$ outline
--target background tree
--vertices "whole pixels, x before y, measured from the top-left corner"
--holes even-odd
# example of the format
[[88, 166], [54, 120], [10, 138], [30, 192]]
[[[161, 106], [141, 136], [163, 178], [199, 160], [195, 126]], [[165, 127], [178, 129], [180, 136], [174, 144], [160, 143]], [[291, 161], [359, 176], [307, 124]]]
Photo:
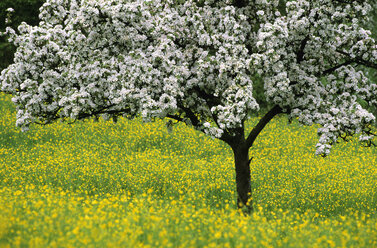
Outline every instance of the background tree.
[[[238, 206], [245, 206], [247, 211], [252, 210], [251, 199], [250, 164], [249, 150], [261, 131], [274, 116], [283, 113], [305, 125], [320, 124], [318, 131], [319, 139], [316, 153], [325, 156], [339, 139], [357, 133], [364, 144], [371, 145], [375, 135], [370, 131], [375, 117], [365, 109], [376, 105], [377, 85], [369, 80], [365, 68], [377, 68], [377, 48], [370, 31], [365, 29], [372, 6], [367, 1], [299, 0], [286, 1], [198, 0], [193, 1], [153, 0], [122, 1], [118, 0], [97, 1], [93, 0], [49, 0], [44, 4], [40, 14], [41, 20], [39, 26], [20, 25], [18, 34], [12, 29], [7, 30], [10, 40], [18, 47], [15, 56], [15, 63], [1, 72], [1, 90], [14, 95], [13, 100], [17, 107], [17, 125], [26, 131], [31, 123], [48, 124], [58, 119], [66, 121], [103, 117], [116, 120], [120, 115], [131, 119], [140, 115], [144, 121], [151, 121], [157, 118], [166, 118], [187, 124], [228, 144], [233, 150], [235, 163]], [[257, 93], [261, 94], [270, 108], [251, 131], [246, 134], [245, 123], [252, 113], [259, 113], [261, 103], [253, 96]], [[254, 87], [256, 82], [263, 83], [263, 87]]]
[[[4, 31], [6, 26], [10, 26], [15, 30], [22, 22], [26, 22], [31, 25], [37, 25], [39, 21], [38, 17], [39, 9], [46, 0], [0, 0], [0, 31]], [[15, 51], [15, 47], [7, 41], [5, 37], [0, 37], [0, 70], [2, 70], [12, 63], [13, 59], [13, 55]], [[12, 8], [14, 11], [11, 18], [11, 23], [5, 23], [8, 14], [6, 10]]]

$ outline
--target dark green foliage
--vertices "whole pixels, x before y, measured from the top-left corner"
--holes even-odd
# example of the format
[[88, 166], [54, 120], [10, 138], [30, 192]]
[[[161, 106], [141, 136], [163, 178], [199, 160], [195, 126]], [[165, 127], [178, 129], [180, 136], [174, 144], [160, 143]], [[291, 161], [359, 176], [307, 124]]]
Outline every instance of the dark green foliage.
[[[46, 0], [0, 0], [0, 31], [5, 31], [6, 26], [5, 20], [7, 16], [6, 10], [9, 8], [13, 8], [15, 11], [12, 15], [10, 26], [16, 30], [17, 26], [22, 22], [26, 22], [32, 25], [37, 25], [39, 21], [38, 17], [39, 9]], [[12, 62], [15, 49], [13, 45], [12, 45], [7, 42], [5, 37], [0, 37], [0, 71], [8, 66]]]

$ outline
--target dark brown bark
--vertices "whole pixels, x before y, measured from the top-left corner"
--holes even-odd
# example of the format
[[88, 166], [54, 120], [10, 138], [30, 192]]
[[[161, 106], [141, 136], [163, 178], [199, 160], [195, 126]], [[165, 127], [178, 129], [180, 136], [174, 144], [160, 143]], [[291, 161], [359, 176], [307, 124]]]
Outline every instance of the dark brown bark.
[[245, 147], [239, 147], [237, 148], [233, 148], [234, 157], [235, 163], [236, 179], [237, 195], [237, 202], [238, 208], [243, 208], [244, 212], [249, 213], [253, 210], [252, 203], [251, 179], [250, 168], [250, 162], [248, 152], [249, 149]]
[[269, 122], [275, 116], [278, 114], [283, 113], [283, 110], [279, 107], [281, 106], [276, 105], [268, 112], [262, 117], [258, 123], [252, 130], [247, 137], [246, 144], [249, 149], [253, 144], [255, 140], [259, 134], [263, 129]]
[[234, 0], [233, 5], [236, 7], [243, 8], [241, 7], [246, 7], [248, 5], [248, 1], [246, 0]]
[[222, 140], [229, 144], [233, 151], [235, 164], [236, 178], [237, 198], [237, 202], [238, 208], [243, 209], [245, 214], [249, 214], [253, 210], [252, 201], [251, 177], [250, 168], [250, 164], [251, 160], [248, 153], [250, 148], [253, 144], [255, 140], [262, 130], [269, 122], [274, 116], [278, 114], [283, 112], [279, 106], [275, 106], [261, 118], [257, 125], [253, 129], [249, 134], [247, 138], [245, 138], [244, 130], [243, 126], [240, 128], [233, 130], [234, 135], [227, 134], [222, 136]]
[[[251, 176], [250, 169], [250, 164], [251, 160], [248, 153], [250, 148], [259, 134], [274, 116], [284, 111], [277, 105], [276, 105], [262, 117], [256, 126], [250, 132], [246, 138], [245, 133], [244, 124], [240, 127], [229, 130], [225, 130], [221, 138], [220, 139], [229, 145], [232, 149], [234, 156], [236, 176], [237, 200], [237, 206], [244, 211], [245, 214], [249, 214], [253, 209], [252, 202]], [[194, 126], [199, 126], [200, 122], [197, 116], [193, 112], [182, 105], [181, 108], [185, 114], [191, 121]], [[169, 115], [168, 117], [178, 121], [183, 121], [182, 117], [177, 115]], [[213, 116], [213, 120], [217, 123], [217, 116]], [[209, 106], [213, 103], [209, 101], [206, 101]]]

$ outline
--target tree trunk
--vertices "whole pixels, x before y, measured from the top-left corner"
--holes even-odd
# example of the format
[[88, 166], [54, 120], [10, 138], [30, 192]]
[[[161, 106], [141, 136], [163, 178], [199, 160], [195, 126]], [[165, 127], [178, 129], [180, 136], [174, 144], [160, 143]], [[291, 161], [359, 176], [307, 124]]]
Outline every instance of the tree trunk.
[[242, 208], [245, 213], [249, 214], [253, 210], [252, 203], [251, 179], [250, 168], [250, 162], [248, 152], [248, 148], [241, 147], [241, 148], [237, 147], [233, 149], [235, 164], [236, 176], [237, 198], [237, 202], [238, 208]]
[[250, 147], [251, 147], [258, 136], [263, 129], [274, 116], [283, 112], [280, 106], [276, 105], [262, 117], [254, 128], [250, 132], [246, 139], [245, 138], [244, 126], [242, 123], [242, 127], [233, 129], [232, 131], [233, 135], [227, 131], [223, 133], [222, 137], [220, 139], [226, 143], [232, 148], [234, 155], [236, 175], [237, 197], [237, 202], [238, 208], [242, 208], [245, 214], [249, 214], [253, 210], [252, 203], [251, 179], [250, 166], [250, 161], [248, 153]]

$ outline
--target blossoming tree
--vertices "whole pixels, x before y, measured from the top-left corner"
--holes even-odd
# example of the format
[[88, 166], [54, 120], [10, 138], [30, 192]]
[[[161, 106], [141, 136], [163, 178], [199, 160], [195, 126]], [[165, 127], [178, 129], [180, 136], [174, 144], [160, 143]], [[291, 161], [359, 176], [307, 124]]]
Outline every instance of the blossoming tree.
[[[251, 211], [251, 195], [249, 150], [258, 135], [270, 120], [278, 114], [285, 114], [305, 125], [320, 124], [318, 131], [319, 138], [316, 154], [327, 155], [332, 145], [339, 139], [357, 133], [362, 141], [369, 145], [373, 144], [374, 135], [369, 128], [376, 118], [365, 109], [377, 103], [377, 85], [368, 78], [365, 68], [377, 68], [377, 47], [370, 31], [364, 28], [374, 1], [347, 0], [130, 0], [48, 0], [40, 10], [40, 26], [19, 25], [17, 32], [9, 28], [6, 33], [11, 41], [18, 47], [13, 64], [3, 71], [0, 77], [1, 91], [12, 94], [17, 108], [17, 125], [26, 130], [31, 123], [48, 124], [58, 119], [67, 120], [77, 120], [102, 116], [106, 119], [122, 116], [129, 118], [140, 116], [146, 121], [162, 118], [183, 122], [228, 144], [234, 152], [238, 204]], [[249, 133], [245, 133], [244, 124], [251, 114], [260, 112], [258, 100], [253, 96], [255, 84], [263, 84], [265, 100], [271, 107], [269, 111], [265, 111], [257, 124]]]

